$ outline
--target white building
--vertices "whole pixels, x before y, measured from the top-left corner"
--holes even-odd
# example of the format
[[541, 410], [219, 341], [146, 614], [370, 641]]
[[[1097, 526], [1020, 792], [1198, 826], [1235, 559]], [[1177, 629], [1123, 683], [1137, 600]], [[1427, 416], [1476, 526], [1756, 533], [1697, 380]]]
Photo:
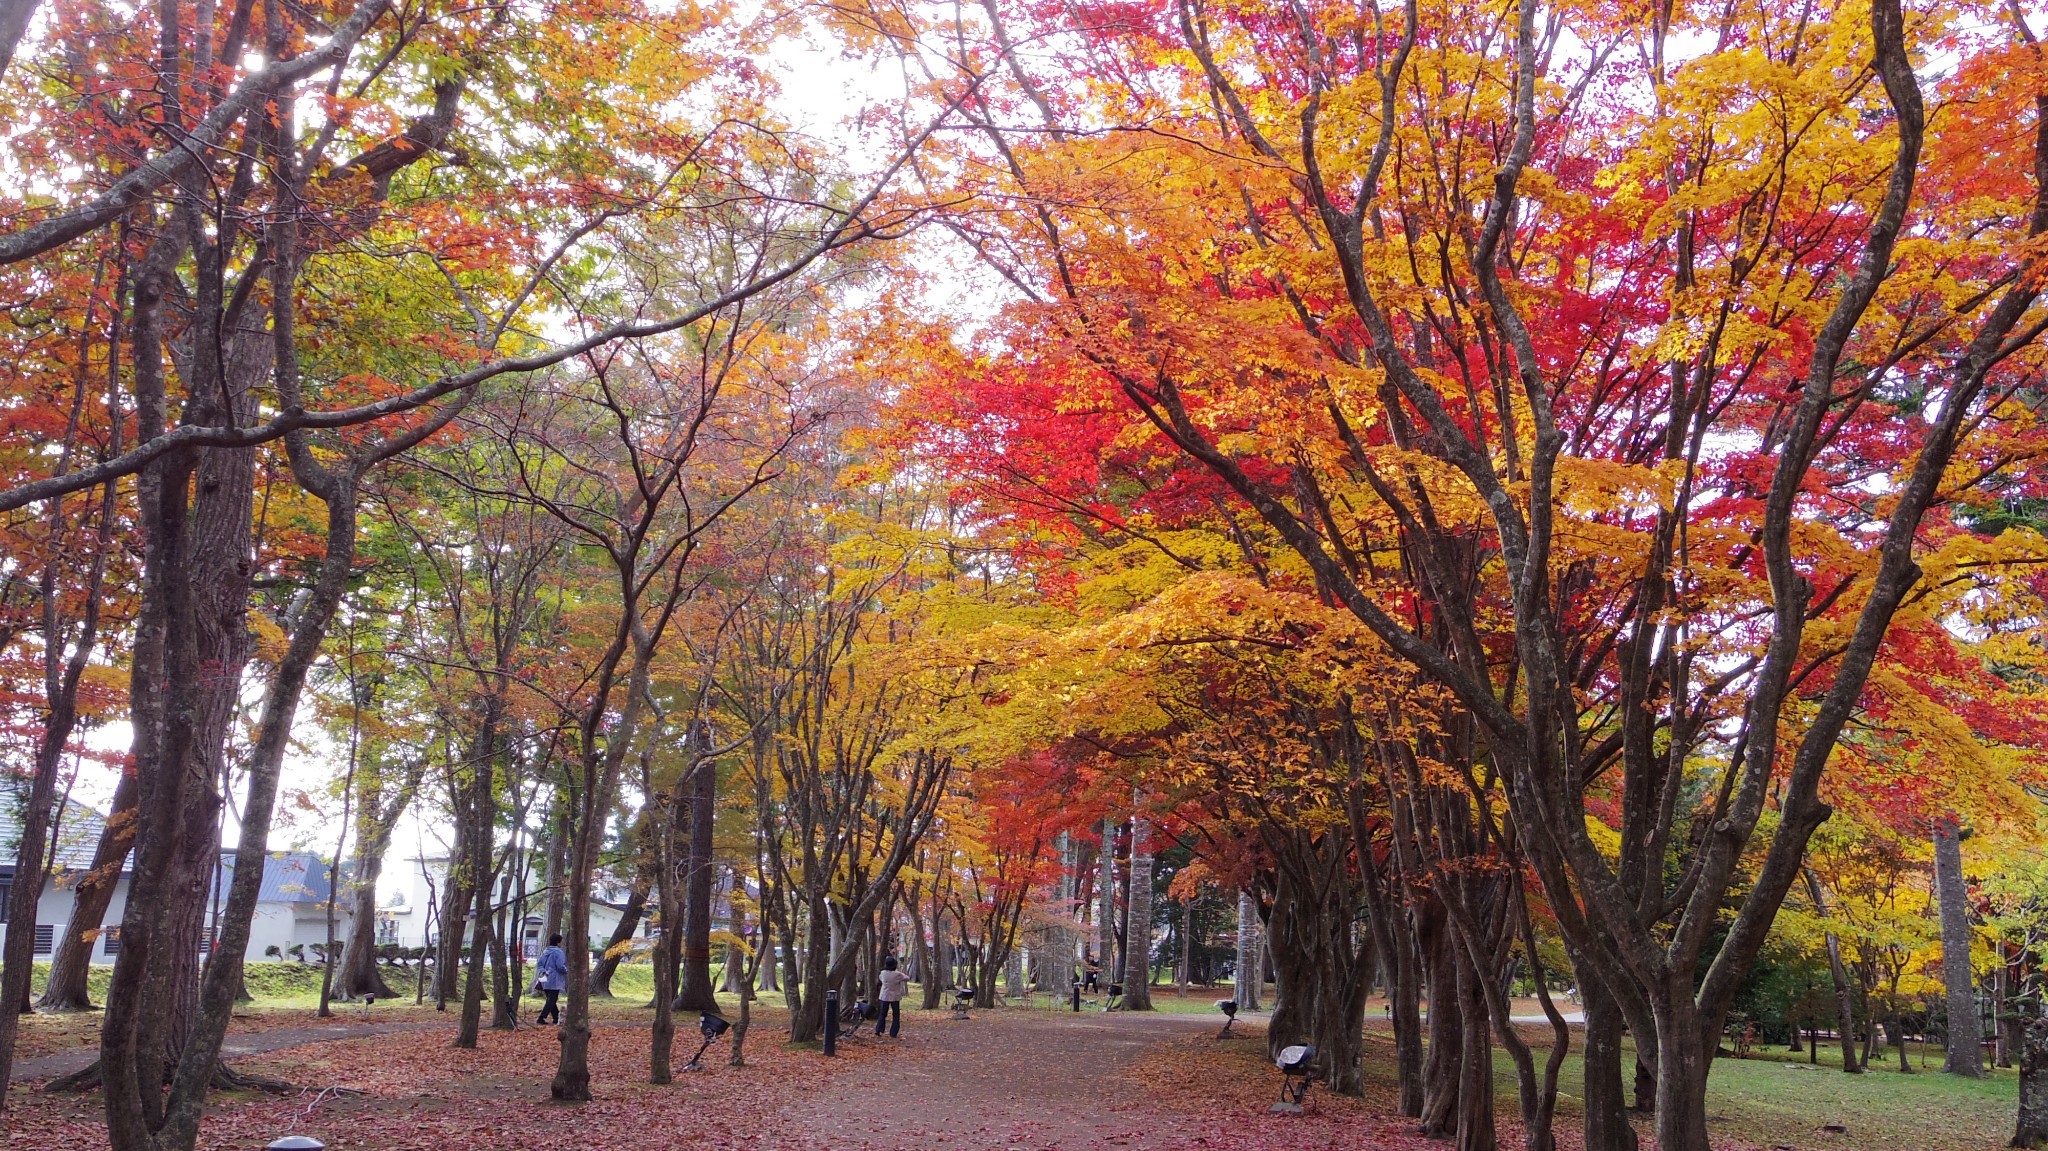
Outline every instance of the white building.
[[[380, 895], [376, 927], [379, 943], [391, 943], [407, 949], [432, 946], [438, 942], [442, 918], [440, 905], [450, 862], [444, 854], [388, 862], [379, 881]], [[545, 946], [546, 881], [536, 858], [526, 878], [524, 939], [527, 959], [534, 959]], [[594, 895], [590, 915], [590, 938], [599, 947], [616, 929], [623, 916], [623, 893], [600, 891]], [[636, 936], [647, 937], [649, 924], [644, 916], [636, 931]]]
[[[245, 959], [316, 958], [311, 948], [326, 943], [329, 869], [325, 862], [309, 852], [280, 852], [267, 858]], [[51, 876], [45, 881], [36, 916], [34, 955], [47, 960], [56, 950], [57, 935], [70, 925], [78, 880], [90, 867], [104, 824], [104, 817], [88, 808], [69, 808], [59, 829]], [[16, 926], [6, 921], [21, 830], [13, 811], [0, 806], [0, 941]], [[92, 953], [94, 963], [111, 963], [119, 948], [119, 930], [133, 874], [124, 864]], [[235, 852], [222, 851], [202, 951], [213, 936], [214, 919], [220, 914], [235, 867]], [[352, 918], [345, 898], [336, 902], [336, 940], [347, 939]]]
[[[245, 959], [315, 961], [327, 938], [329, 867], [319, 856], [305, 852], [278, 852], [268, 856]], [[439, 937], [439, 902], [449, 865], [446, 856], [391, 860], [382, 872], [376, 930], [378, 942], [409, 949], [435, 945]], [[45, 961], [54, 955], [58, 934], [69, 927], [78, 879], [89, 870], [104, 826], [104, 817], [88, 808], [69, 807], [60, 823], [51, 877], [44, 885], [36, 916], [34, 956]], [[6, 920], [20, 833], [11, 798], [0, 788], [0, 941], [12, 927]], [[130, 889], [131, 872], [125, 863], [92, 951], [93, 963], [111, 963], [120, 946], [118, 929]], [[545, 880], [537, 866], [528, 876], [524, 935], [528, 959], [536, 958], [544, 946]], [[592, 902], [590, 937], [599, 946], [612, 935], [623, 915], [623, 892], [599, 891]], [[209, 910], [209, 929], [222, 910], [235, 865], [235, 852], [223, 851]], [[342, 867], [342, 891], [335, 902], [335, 940], [345, 942], [352, 931], [352, 901], [348, 896], [348, 867]], [[650, 925], [644, 917], [635, 934], [647, 938]], [[210, 930], [202, 941], [202, 952], [214, 933]]]

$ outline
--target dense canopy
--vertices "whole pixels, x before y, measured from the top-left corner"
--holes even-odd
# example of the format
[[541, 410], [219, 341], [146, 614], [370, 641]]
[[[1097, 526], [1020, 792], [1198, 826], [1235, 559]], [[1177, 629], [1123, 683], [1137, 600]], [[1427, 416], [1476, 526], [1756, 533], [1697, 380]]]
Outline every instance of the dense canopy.
[[[11, 877], [0, 1004], [0, 1101], [27, 1008], [88, 1007], [92, 964], [110, 963], [91, 1074], [117, 1151], [194, 1148], [212, 1090], [247, 1084], [220, 1053], [261, 952], [265, 869], [220, 862], [310, 851], [328, 870], [319, 1002], [391, 996], [400, 975], [459, 1013], [458, 1047], [513, 1020], [542, 936], [563, 937], [556, 1101], [591, 1100], [593, 1007], [623, 970], [650, 970], [648, 1078], [671, 1082], [679, 1013], [736, 1011], [735, 1062], [760, 995], [778, 995], [796, 1043], [837, 1033], [828, 1005], [873, 998], [900, 957], [929, 1006], [1113, 983], [1126, 1010], [1151, 1009], [1154, 982], [1229, 982], [1274, 1051], [1305, 1041], [1329, 1090], [1360, 1095], [1389, 1058], [1392, 1111], [1461, 1149], [1634, 1151], [1638, 1108], [1663, 1151], [1707, 1151], [1709, 1072], [1762, 1037], [1829, 1029], [1851, 1073], [1932, 1041], [1955, 1075], [2020, 1064], [2016, 1147], [2048, 1143], [2048, 301], [2048, 15], [2020, 2], [1157, 0], [947, 5], [0, 0], [0, 641]], [[432, 894], [426, 935], [379, 934], [408, 871]], [[1583, 1098], [1558, 1109], [1567, 1055], [1583, 1068]]]

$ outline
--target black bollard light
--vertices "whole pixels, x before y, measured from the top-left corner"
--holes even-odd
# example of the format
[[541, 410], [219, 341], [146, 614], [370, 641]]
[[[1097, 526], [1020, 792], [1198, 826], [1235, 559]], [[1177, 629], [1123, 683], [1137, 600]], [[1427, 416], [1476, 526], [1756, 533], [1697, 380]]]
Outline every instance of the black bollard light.
[[700, 1012], [700, 1032], [703, 1036], [703, 1042], [698, 1050], [680, 1070], [684, 1072], [703, 1071], [702, 1057], [712, 1042], [730, 1030], [731, 1024], [720, 1016], [707, 1012]]
[[836, 1056], [836, 1047], [838, 1016], [838, 989], [827, 989], [825, 1003], [824, 1054], [829, 1057]]
[[1280, 1100], [1269, 1109], [1269, 1113], [1299, 1115], [1303, 1113], [1303, 1101], [1311, 1085], [1319, 1075], [1314, 1066], [1317, 1050], [1313, 1045], [1302, 1044], [1285, 1047], [1273, 1060], [1283, 1074]]
[[1226, 1017], [1226, 1023], [1216, 1038], [1223, 1039], [1232, 1037], [1232, 1030], [1239, 1007], [1239, 1003], [1234, 999], [1218, 1000], [1215, 1005]]
[[1081, 983], [1077, 978], [1072, 985], [1072, 1011], [1078, 1013], [1081, 1009]]

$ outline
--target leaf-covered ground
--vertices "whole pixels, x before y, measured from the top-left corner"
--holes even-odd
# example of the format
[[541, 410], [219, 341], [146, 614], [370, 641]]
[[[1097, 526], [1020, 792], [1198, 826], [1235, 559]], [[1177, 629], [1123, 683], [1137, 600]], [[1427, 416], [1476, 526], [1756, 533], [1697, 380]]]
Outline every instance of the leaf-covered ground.
[[[452, 1028], [316, 1043], [237, 1062], [239, 1067], [301, 1084], [301, 1094], [283, 1097], [230, 1095], [215, 1098], [199, 1140], [201, 1148], [246, 1151], [286, 1134], [312, 1134], [332, 1148], [439, 1151], [449, 1148], [716, 1148], [754, 1146], [761, 1116], [839, 1076], [856, 1075], [873, 1056], [856, 1048], [831, 1065], [814, 1050], [789, 1049], [771, 1019], [748, 1045], [748, 1067], [725, 1067], [726, 1044], [714, 1046], [709, 1073], [684, 1075], [675, 1086], [647, 1085], [648, 1036], [644, 1027], [602, 1025], [594, 1032], [592, 1049], [597, 1101], [582, 1107], [555, 1106], [546, 1097], [557, 1049], [554, 1030], [529, 1028], [513, 1033], [485, 1032], [477, 1051], [451, 1048]], [[20, 1108], [9, 1116], [15, 1144], [62, 1151], [104, 1148], [99, 1098], [36, 1094], [16, 1097]], [[677, 1065], [697, 1046], [694, 1031], [677, 1035]], [[334, 1094], [328, 1088], [345, 1088], [365, 1094]]]
[[[1180, 1012], [1146, 1016], [995, 1011], [954, 1022], [947, 1012], [909, 1012], [902, 1038], [847, 1040], [837, 1060], [785, 1044], [786, 1018], [779, 1010], [758, 1013], [744, 1068], [729, 1068], [723, 1041], [706, 1057], [711, 1069], [660, 1088], [647, 1084], [648, 1033], [639, 1010], [608, 1004], [592, 1043], [597, 1101], [584, 1107], [555, 1106], [546, 1097], [557, 1048], [551, 1028], [486, 1034], [476, 1052], [451, 1048], [452, 1025], [305, 1045], [250, 1058], [236, 1065], [302, 1085], [295, 1097], [222, 1096], [213, 1104], [199, 1145], [222, 1151], [252, 1151], [285, 1134], [314, 1134], [332, 1148], [371, 1151], [630, 1149], [933, 1151], [1229, 1148], [1238, 1151], [1418, 1151], [1443, 1147], [1391, 1112], [1391, 1045], [1384, 1034], [1368, 1033], [1368, 1094], [1362, 1101], [1313, 1092], [1305, 1116], [1269, 1116], [1277, 1082], [1256, 1023], [1219, 1043], [1214, 1019]], [[1711, 1092], [1718, 1146], [1729, 1148], [1988, 1151], [2000, 1145], [2012, 1110], [1996, 1084], [1958, 1084], [1940, 1075], [1851, 1077], [1772, 1064], [1723, 1061]], [[83, 1151], [105, 1147], [97, 1098], [18, 1093], [0, 1145]], [[1576, 1075], [1567, 1075], [1558, 1136], [1565, 1151], [1577, 1148]], [[1503, 1148], [1520, 1146], [1512, 1083], [1499, 1084]], [[677, 1065], [696, 1047], [696, 1034], [677, 1035]], [[1850, 1134], [1827, 1133], [1821, 1125], [1847, 1117]]]

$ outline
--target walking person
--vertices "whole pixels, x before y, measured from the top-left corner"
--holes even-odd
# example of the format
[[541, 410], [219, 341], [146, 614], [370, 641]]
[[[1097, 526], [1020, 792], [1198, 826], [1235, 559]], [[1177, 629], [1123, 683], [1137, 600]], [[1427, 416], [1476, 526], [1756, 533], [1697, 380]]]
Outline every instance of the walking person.
[[536, 962], [535, 989], [541, 992], [545, 1002], [535, 1019], [536, 1025], [559, 1024], [560, 1016], [559, 997], [566, 984], [567, 964], [565, 952], [561, 949], [562, 935], [557, 933], [550, 936], [549, 945], [541, 954]]
[[901, 1004], [910, 982], [909, 976], [898, 969], [898, 960], [892, 956], [884, 959], [879, 977], [879, 1002], [874, 1035], [881, 1036], [884, 1030], [884, 1023], [888, 1024], [888, 1034], [892, 1039], [899, 1036], [901, 1016]]

